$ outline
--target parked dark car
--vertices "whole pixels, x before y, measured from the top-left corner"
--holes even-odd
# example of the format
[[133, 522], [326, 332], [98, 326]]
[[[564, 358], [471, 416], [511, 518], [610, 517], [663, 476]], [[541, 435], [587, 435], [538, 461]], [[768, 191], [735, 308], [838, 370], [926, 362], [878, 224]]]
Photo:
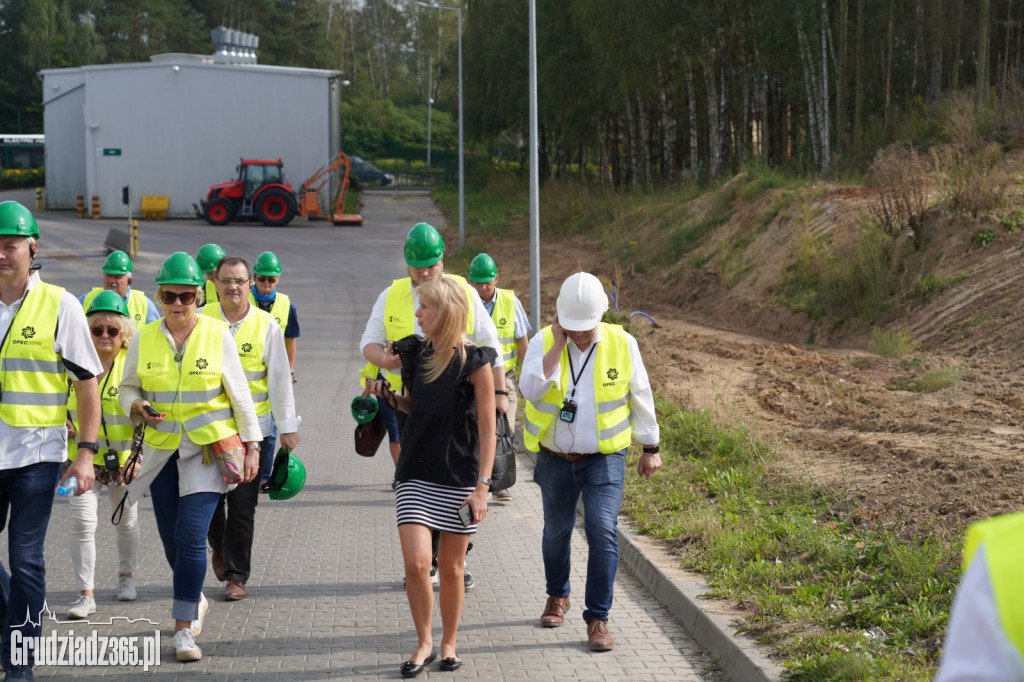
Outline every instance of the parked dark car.
[[368, 162], [356, 156], [350, 156], [352, 161], [352, 165], [349, 173], [350, 177], [355, 177], [360, 184], [364, 186], [386, 186], [391, 184], [394, 180], [392, 175], [384, 172]]

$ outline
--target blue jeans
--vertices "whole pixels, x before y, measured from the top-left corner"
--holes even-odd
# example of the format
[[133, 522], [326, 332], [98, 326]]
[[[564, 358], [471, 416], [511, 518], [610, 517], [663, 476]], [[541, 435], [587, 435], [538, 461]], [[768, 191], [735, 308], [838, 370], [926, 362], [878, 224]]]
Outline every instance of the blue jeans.
[[625, 450], [607, 455], [595, 455], [576, 462], [541, 452], [537, 453], [534, 480], [541, 487], [544, 518], [542, 549], [546, 582], [546, 591], [549, 596], [568, 597], [570, 592], [570, 560], [572, 535], [576, 522], [578, 502], [582, 494], [584, 510], [584, 526], [589, 548], [586, 579], [584, 620], [588, 623], [594, 619], [607, 621], [613, 598], [614, 583], [618, 565], [617, 519], [622, 501], [625, 470]]
[[272, 471], [275, 455], [275, 446], [278, 433], [276, 423], [272, 418], [271, 425], [271, 434], [264, 440], [266, 447], [261, 456], [261, 474], [259, 478], [261, 483], [265, 483], [269, 481]]
[[176, 451], [151, 484], [150, 491], [157, 526], [167, 560], [173, 571], [173, 596], [172, 617], [177, 620], [195, 620], [198, 616], [198, 606], [207, 570], [206, 538], [214, 510], [220, 497], [218, 492], [202, 492], [179, 496], [178, 455]]
[[[19, 629], [24, 637], [40, 637], [42, 627], [26, 621], [40, 622], [45, 600], [45, 580], [44, 543], [57, 483], [61, 470], [61, 462], [43, 462], [14, 469], [0, 470], [0, 529], [7, 525], [10, 575], [0, 563], [0, 625], [3, 629], [0, 651], [4, 669], [11, 668], [11, 629]], [[34, 663], [34, 652], [29, 650], [29, 668]]]

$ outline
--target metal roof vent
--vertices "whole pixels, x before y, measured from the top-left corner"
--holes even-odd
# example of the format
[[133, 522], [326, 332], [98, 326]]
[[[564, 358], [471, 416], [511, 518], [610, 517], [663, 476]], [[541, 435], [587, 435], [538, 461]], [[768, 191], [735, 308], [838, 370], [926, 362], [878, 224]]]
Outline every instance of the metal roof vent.
[[259, 36], [225, 27], [221, 25], [211, 30], [211, 38], [215, 45], [215, 51], [212, 56], [215, 63], [238, 64], [257, 64], [256, 50], [259, 44]]

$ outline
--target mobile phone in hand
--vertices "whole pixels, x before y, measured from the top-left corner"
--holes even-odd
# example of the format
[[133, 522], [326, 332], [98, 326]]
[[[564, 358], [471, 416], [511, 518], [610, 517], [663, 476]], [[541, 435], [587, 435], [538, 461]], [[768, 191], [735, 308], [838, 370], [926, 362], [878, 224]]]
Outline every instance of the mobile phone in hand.
[[473, 519], [473, 514], [471, 506], [467, 503], [458, 509], [458, 515], [464, 527], [468, 527], [472, 525]]

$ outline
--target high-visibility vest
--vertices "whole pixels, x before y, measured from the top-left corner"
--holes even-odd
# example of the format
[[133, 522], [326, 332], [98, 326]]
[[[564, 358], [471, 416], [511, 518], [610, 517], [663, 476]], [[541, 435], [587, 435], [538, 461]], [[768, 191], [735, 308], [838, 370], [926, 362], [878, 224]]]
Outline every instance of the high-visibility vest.
[[[148, 311], [148, 302], [143, 292], [133, 288], [129, 293], [126, 303], [128, 308], [130, 317], [135, 323], [136, 329], [140, 329], [146, 322]], [[91, 290], [84, 298], [82, 304], [84, 310], [88, 311], [89, 307], [97, 295], [106, 289], [97, 287]]]
[[[252, 305], [252, 310], [235, 332], [234, 339], [239, 350], [239, 356], [251, 393], [257, 416], [265, 414], [271, 411], [269, 392], [268, 371], [263, 359], [267, 330], [274, 320], [269, 314]], [[219, 303], [204, 306], [202, 313], [217, 319], [226, 322]]]
[[[412, 282], [410, 277], [394, 280], [388, 291], [385, 303], [384, 320], [388, 341], [396, 341], [415, 333], [415, 311], [412, 304]], [[377, 379], [379, 371], [383, 373], [393, 391], [399, 391], [403, 385], [400, 373], [385, 369], [381, 369], [368, 362], [362, 369], [360, 375], [360, 386], [364, 386], [366, 378]], [[474, 309], [473, 300], [474, 290], [462, 276], [443, 274], [458, 282], [466, 292], [468, 307], [466, 334], [472, 335], [474, 324]]]
[[1024, 592], [1020, 588], [1020, 571], [1024, 561], [1024, 511], [992, 518], [972, 524], [967, 530], [964, 554], [965, 569], [973, 558], [980, 544], [984, 542], [988, 571], [1000, 622], [1008, 639], [1024, 658]]
[[0, 352], [0, 388], [0, 418], [9, 425], [16, 427], [45, 427], [63, 425], [66, 420], [67, 390], [67, 372], [61, 356], [53, 350], [55, 339], [60, 301], [64, 289], [39, 281], [31, 290], [27, 291], [17, 312], [12, 318], [11, 326]]
[[[275, 295], [275, 299], [269, 311], [263, 311], [269, 313], [273, 319], [277, 322], [283, 334], [285, 332], [290, 316], [290, 308], [291, 310], [290, 298], [286, 295], [279, 292]], [[250, 292], [249, 299], [250, 303], [262, 311], [254, 295]]]
[[[134, 432], [134, 427], [129, 416], [123, 411], [118, 400], [118, 389], [121, 382], [126, 356], [126, 350], [122, 349], [115, 358], [113, 363], [103, 380], [99, 382], [102, 414], [97, 440], [98, 448], [94, 463], [101, 466], [105, 464], [103, 453], [109, 449], [117, 452], [120, 465], [123, 466], [129, 456]], [[79, 427], [76, 392], [73, 384], [69, 390], [67, 411], [77, 433]], [[69, 438], [68, 445], [68, 458], [74, 460], [77, 456], [78, 448], [74, 441]]]
[[142, 395], [157, 411], [167, 414], [163, 422], [147, 425], [145, 443], [157, 449], [175, 450], [180, 443], [183, 429], [195, 444], [208, 444], [238, 433], [231, 405], [222, 383], [223, 355], [223, 323], [208, 316], [200, 315], [191, 334], [180, 365], [174, 359], [174, 351], [161, 329], [161, 321], [150, 322], [140, 331], [137, 372], [141, 383]]
[[205, 306], [219, 301], [219, 297], [216, 290], [215, 281], [207, 279], [204, 284], [204, 288]]
[[495, 301], [491, 316], [498, 333], [498, 340], [501, 347], [504, 366], [506, 372], [515, 368], [518, 362], [518, 350], [515, 337], [515, 295], [512, 290], [495, 288]]
[[[629, 403], [629, 383], [634, 373], [627, 335], [620, 325], [600, 323], [600, 338], [592, 358], [594, 390], [596, 408], [599, 449], [601, 453], [609, 454], [628, 448], [632, 438]], [[571, 388], [567, 343], [560, 360], [561, 372], [559, 386], [554, 384], [540, 401], [527, 401], [525, 412], [524, 445], [532, 452], [539, 451], [540, 441], [552, 424], [563, 404], [566, 394]], [[541, 330], [544, 353], [552, 347], [554, 339], [550, 326]]]

